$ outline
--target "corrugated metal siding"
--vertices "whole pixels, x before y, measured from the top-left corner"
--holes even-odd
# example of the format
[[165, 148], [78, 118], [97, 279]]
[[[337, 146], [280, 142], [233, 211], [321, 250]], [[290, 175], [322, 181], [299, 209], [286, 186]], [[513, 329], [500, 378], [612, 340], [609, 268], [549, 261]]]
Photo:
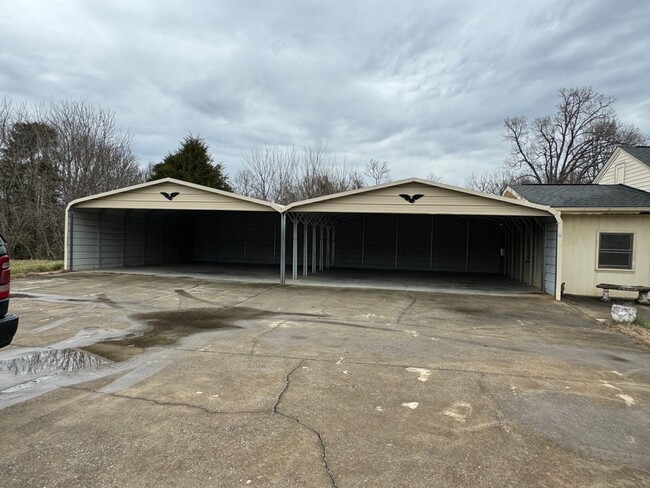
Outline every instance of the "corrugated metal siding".
[[215, 212], [198, 212], [192, 220], [193, 228], [193, 262], [218, 262], [219, 256], [218, 250], [219, 234], [219, 213]]
[[363, 267], [370, 269], [394, 269], [396, 261], [396, 216], [374, 215], [369, 215], [365, 217], [365, 227]]
[[[168, 182], [117, 193], [81, 202], [75, 204], [73, 208], [95, 208], [173, 210], [213, 210], [236, 211], [277, 212], [267, 205], [240, 199], [234, 196], [220, 194], [209, 191]], [[171, 193], [175, 192], [180, 193], [171, 201], [164, 197], [161, 192]]]
[[398, 268], [406, 270], [429, 270], [431, 265], [431, 245], [433, 216], [400, 215], [399, 220], [398, 243]]
[[100, 229], [100, 237], [99, 268], [112, 268], [124, 266], [124, 243], [123, 239], [124, 233], [124, 212], [109, 210], [100, 211], [99, 217]]
[[[489, 197], [470, 194], [450, 189], [436, 187], [416, 182], [410, 182], [399, 185], [371, 190], [361, 193], [357, 193], [328, 200], [305, 204], [295, 207], [295, 212], [317, 212], [401, 214], [474, 215], [549, 216], [548, 212], [506, 201], [497, 200]], [[399, 194], [420, 194], [425, 195], [413, 204], [403, 199]]]
[[99, 266], [99, 210], [75, 210], [70, 212], [72, 234], [69, 240], [70, 249], [71, 269], [80, 270], [97, 269]]
[[488, 221], [474, 220], [470, 219], [469, 224], [468, 253], [468, 271], [480, 273], [499, 273], [500, 269], [501, 227], [497, 223]]
[[[279, 225], [279, 214], [265, 213], [256, 213], [248, 212], [243, 216], [246, 224], [246, 253], [245, 262], [252, 264], [272, 264], [274, 261], [274, 247], [275, 227]], [[303, 226], [299, 226], [299, 234]], [[302, 245], [300, 249], [302, 252]]]
[[446, 216], [436, 216], [434, 221], [433, 240], [433, 252], [432, 269], [435, 271], [447, 271], [462, 272], [466, 271], [467, 232], [468, 222], [466, 218], [462, 218]]
[[145, 264], [145, 229], [146, 213], [143, 211], [129, 211], [125, 216], [125, 241], [124, 245], [125, 253], [125, 266], [141, 266]]
[[145, 232], [146, 236], [145, 241], [145, 265], [156, 265], [164, 263], [164, 217], [162, 214], [154, 212], [148, 212], [145, 225]]
[[[346, 268], [421, 270], [492, 273], [500, 273], [500, 250], [502, 242], [501, 228], [497, 222], [477, 220], [451, 216], [376, 215], [362, 217], [341, 221], [336, 225], [336, 266]], [[468, 241], [468, 227], [470, 232]]]
[[552, 295], [555, 295], [556, 283], [557, 251], [557, 238], [558, 224], [555, 222], [548, 222], [545, 224], [544, 267], [544, 291]]
[[243, 215], [235, 212], [222, 212], [218, 222], [218, 233], [219, 237], [218, 262], [227, 263], [245, 263], [246, 236]]
[[335, 266], [343, 268], [362, 268], [362, 262], [361, 255], [363, 244], [363, 217], [359, 217], [341, 221], [336, 225], [335, 246]]

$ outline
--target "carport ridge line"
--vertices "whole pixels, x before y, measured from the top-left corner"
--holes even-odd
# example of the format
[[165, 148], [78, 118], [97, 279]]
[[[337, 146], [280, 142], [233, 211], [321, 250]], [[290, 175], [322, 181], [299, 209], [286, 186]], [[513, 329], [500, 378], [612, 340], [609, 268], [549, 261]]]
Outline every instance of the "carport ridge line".
[[[456, 373], [480, 374], [503, 377], [524, 378], [561, 381], [579, 384], [591, 384], [592, 380], [578, 380], [574, 378], [567, 378], [552, 376], [528, 375], [513, 373], [506, 373], [465, 369], [413, 364], [398, 364], [367, 362], [350, 360], [346, 359], [346, 364], [366, 366], [374, 366], [403, 369], [410, 367], [421, 367], [436, 371]], [[277, 355], [258, 353], [252, 354], [243, 352], [229, 351], [222, 351], [198, 350], [183, 348], [171, 348], [169, 349], [188, 352], [231, 355], [244, 356], [265, 357], [279, 359], [289, 359], [329, 363], [330, 362], [334, 363], [339, 359], [330, 358], [326, 359], [322, 358], [304, 357]], [[625, 383], [610, 381], [611, 384], [621, 384], [647, 390], [648, 386], [635, 383]]]
[[322, 461], [332, 487], [337, 488], [337, 486], [329, 466], [324, 442], [321, 435], [317, 430], [301, 421], [298, 417], [293, 417], [278, 410], [279, 405], [285, 393], [288, 389], [290, 384], [292, 375], [300, 368], [301, 368], [308, 359], [303, 359], [286, 375], [286, 383], [284, 388], [279, 395], [275, 404], [272, 409], [272, 413], [283, 417], [296, 423], [316, 435], [320, 446]]

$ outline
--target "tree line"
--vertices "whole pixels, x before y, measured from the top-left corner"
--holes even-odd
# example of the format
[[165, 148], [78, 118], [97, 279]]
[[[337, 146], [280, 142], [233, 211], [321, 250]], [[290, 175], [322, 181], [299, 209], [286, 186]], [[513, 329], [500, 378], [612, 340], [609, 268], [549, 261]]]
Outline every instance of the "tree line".
[[[188, 135], [177, 149], [167, 154], [161, 162], [142, 167], [134, 153], [132, 135], [118, 129], [114, 113], [84, 101], [59, 101], [34, 107], [16, 106], [5, 100], [0, 103], [0, 230], [8, 240], [11, 256], [20, 259], [60, 259], [63, 254], [65, 206], [74, 199], [164, 177], [171, 177], [282, 204], [391, 181], [391, 171], [388, 162], [372, 159], [360, 170], [337, 158], [322, 141], [299, 148], [295, 146], [265, 146], [252, 148], [242, 155], [244, 167], [229, 178], [223, 163], [214, 161], [207, 143], [199, 137]], [[559, 101], [554, 114], [540, 117], [530, 121], [523, 117], [508, 118], [504, 121], [505, 139], [511, 150], [502, 167], [488, 173], [474, 173], [465, 181], [468, 188], [499, 194], [510, 183], [590, 183], [617, 146], [623, 144], [645, 144], [648, 138], [635, 127], [619, 121], [614, 109], [615, 100], [588, 87], [559, 90]], [[441, 179], [432, 171], [426, 178], [437, 183]]]
[[119, 130], [116, 124], [114, 113], [83, 101], [60, 101], [34, 107], [17, 106], [6, 100], [0, 101], [0, 230], [8, 241], [10, 254], [17, 259], [58, 259], [63, 255], [64, 221], [64, 208], [71, 200], [143, 181], [145, 176], [132, 149], [133, 143], [132, 136]]

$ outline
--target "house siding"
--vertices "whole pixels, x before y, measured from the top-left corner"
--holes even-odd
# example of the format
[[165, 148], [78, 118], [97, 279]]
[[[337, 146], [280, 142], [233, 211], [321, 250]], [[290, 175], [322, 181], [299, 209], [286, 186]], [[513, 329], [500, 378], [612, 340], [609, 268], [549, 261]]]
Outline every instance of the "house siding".
[[[624, 151], [622, 149], [617, 156], [605, 170], [597, 181], [600, 185], [623, 183], [622, 184], [650, 192], [650, 167], [634, 158]], [[623, 181], [616, 181], [616, 170], [621, 164], [624, 165], [624, 177]]]
[[[650, 215], [598, 214], [562, 214], [564, 225], [563, 237], [562, 280], [565, 284], [565, 293], [577, 295], [597, 296], [603, 293], [595, 287], [599, 283], [608, 283], [630, 285], [650, 285], [650, 219]], [[597, 270], [598, 242], [599, 232], [634, 232], [633, 267], [632, 271], [616, 270]], [[630, 297], [630, 293], [612, 291], [612, 296]]]

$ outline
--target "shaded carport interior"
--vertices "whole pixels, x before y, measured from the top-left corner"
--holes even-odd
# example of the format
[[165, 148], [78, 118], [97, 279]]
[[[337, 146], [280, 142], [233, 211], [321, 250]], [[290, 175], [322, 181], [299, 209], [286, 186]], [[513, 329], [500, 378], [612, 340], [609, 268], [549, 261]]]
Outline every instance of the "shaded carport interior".
[[[78, 200], [69, 204], [67, 212], [66, 270], [114, 269], [216, 263], [271, 266], [277, 277], [280, 258], [280, 214], [277, 207], [269, 203], [168, 178]], [[174, 198], [168, 199], [165, 195], [175, 194]]]
[[[556, 290], [557, 235], [558, 221], [548, 207], [525, 205], [507, 198], [487, 195], [416, 179], [412, 179], [292, 204], [286, 208], [287, 227], [292, 235], [287, 246], [291, 248], [291, 278], [316, 283], [334, 282], [366, 284], [370, 287], [383, 287], [391, 282], [396, 288], [419, 289], [429, 284], [435, 289], [526, 292], [526, 286], [554, 295]], [[412, 203], [402, 196], [423, 195]]]

